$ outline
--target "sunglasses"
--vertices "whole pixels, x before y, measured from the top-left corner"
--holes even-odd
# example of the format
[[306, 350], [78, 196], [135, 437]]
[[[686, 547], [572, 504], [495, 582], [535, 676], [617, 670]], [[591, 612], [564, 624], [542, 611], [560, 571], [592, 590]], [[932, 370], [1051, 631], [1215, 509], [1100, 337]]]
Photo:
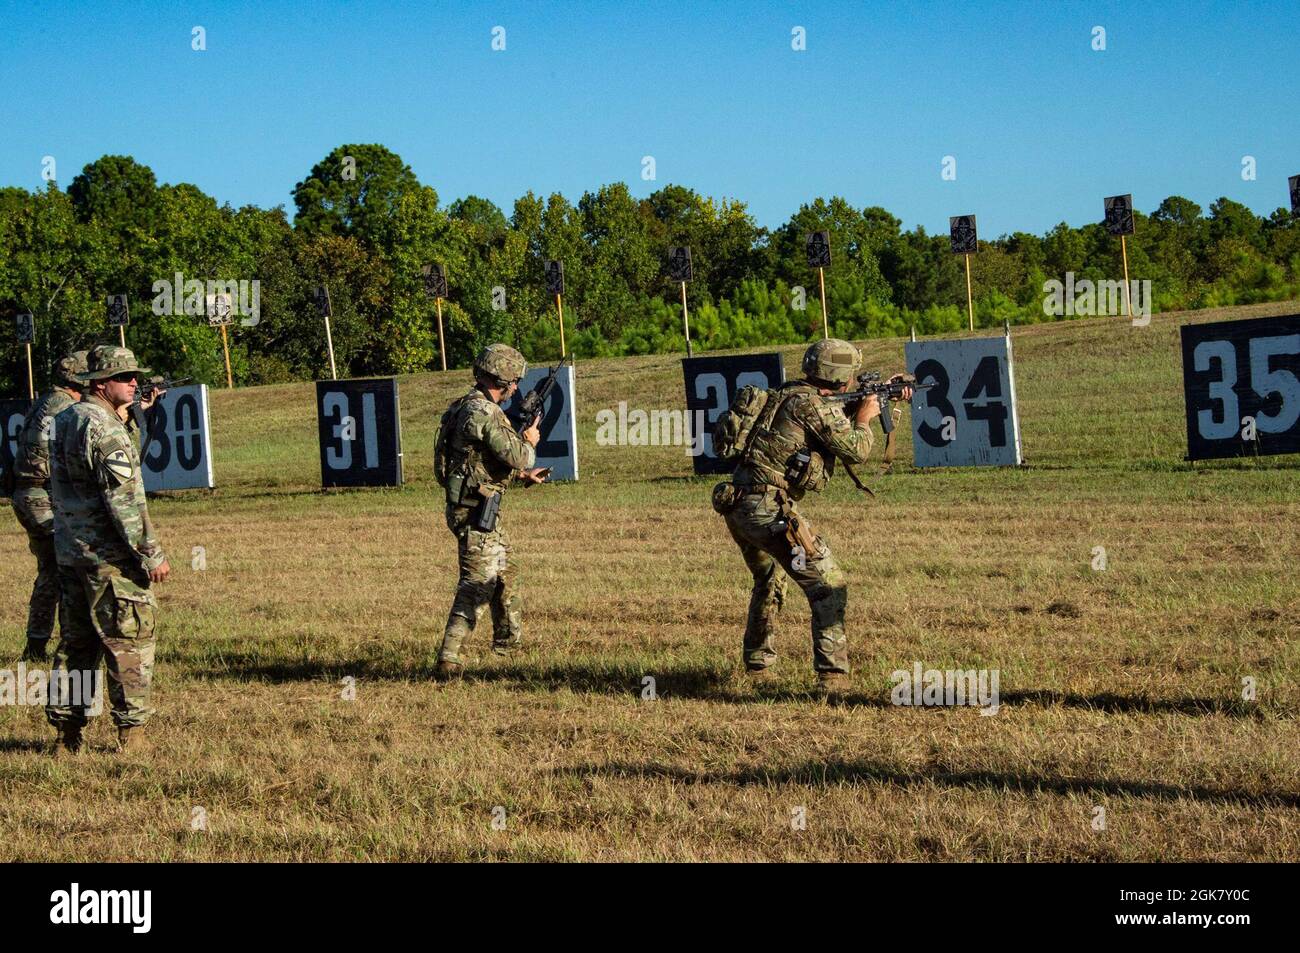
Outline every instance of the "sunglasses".
[[138, 382], [138, 376], [135, 372], [130, 372], [111, 376], [110, 380], [121, 383], [134, 382]]

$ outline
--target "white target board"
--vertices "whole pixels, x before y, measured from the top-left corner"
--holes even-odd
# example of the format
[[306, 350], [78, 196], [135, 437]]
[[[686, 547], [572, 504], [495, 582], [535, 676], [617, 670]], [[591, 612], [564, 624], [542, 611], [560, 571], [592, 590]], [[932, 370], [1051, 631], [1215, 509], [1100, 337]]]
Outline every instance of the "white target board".
[[[578, 480], [579, 476], [575, 407], [575, 369], [571, 364], [561, 367], [557, 374], [555, 385], [547, 399], [539, 426], [540, 439], [536, 449], [536, 467], [551, 467], [550, 480]], [[520, 382], [517, 392], [503, 408], [517, 431], [524, 422], [517, 418], [521, 402], [550, 372], [550, 367], [540, 366], [530, 370]]]
[[141, 440], [141, 461], [146, 492], [214, 487], [210, 433], [209, 395], [207, 386], [200, 384], [171, 388], [144, 414], [145, 420]]
[[1011, 342], [1007, 335], [993, 338], [907, 342], [905, 346], [906, 366], [919, 383], [932, 383], [934, 387], [916, 392], [912, 405], [914, 460], [916, 467], [1018, 465], [1023, 462], [1015, 390]]

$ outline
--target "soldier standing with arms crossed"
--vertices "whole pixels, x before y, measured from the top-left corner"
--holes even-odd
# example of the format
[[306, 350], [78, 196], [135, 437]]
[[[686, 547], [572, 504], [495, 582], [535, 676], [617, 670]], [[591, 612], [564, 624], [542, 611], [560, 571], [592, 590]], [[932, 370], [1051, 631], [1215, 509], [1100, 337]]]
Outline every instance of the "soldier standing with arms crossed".
[[61, 359], [55, 366], [55, 386], [34, 405], [25, 418], [18, 436], [18, 447], [13, 466], [15, 484], [12, 500], [14, 512], [29, 537], [29, 547], [37, 562], [37, 575], [29, 602], [26, 646], [22, 656], [23, 661], [44, 662], [60, 602], [60, 586], [54, 539], [54, 517], [50, 495], [50, 454], [54, 417], [80, 400], [83, 384], [77, 376], [87, 371], [87, 352], [81, 351]]
[[[136, 393], [138, 375], [147, 374], [129, 349], [100, 345], [89, 354], [84, 401], [67, 409], [56, 418], [51, 470], [55, 544], [62, 588], [62, 633], [52, 666], [52, 684], [67, 672], [97, 672], [101, 657], [107, 663], [109, 696], [120, 752], [141, 748], [140, 731], [154, 711], [149, 705], [155, 645], [155, 598], [150, 584], [163, 582], [171, 572], [167, 558], [154, 535], [148, 512], [138, 449], [124, 422]], [[59, 734], [58, 749], [76, 752], [81, 748], [88, 700], [52, 699], [45, 712]]]
[[[801, 363], [805, 378], [770, 392], [743, 448], [731, 483], [715, 488], [715, 509], [724, 515], [729, 529], [754, 579], [742, 651], [748, 673], [760, 679], [777, 657], [773, 642], [776, 617], [784, 600], [787, 573], [802, 589], [810, 603], [814, 665], [821, 693], [838, 696], [848, 689], [850, 669], [844, 625], [848, 583], [824, 539], [815, 535], [793, 505], [809, 491], [820, 492], [831, 479], [836, 457], [848, 465], [865, 463], [874, 442], [869, 425], [882, 411], [874, 394], [860, 403], [851, 422], [840, 405], [824, 398], [845, 391], [862, 359], [856, 347], [845, 341], [828, 338], [809, 347]], [[902, 390], [902, 399], [911, 399], [911, 388]]]
[[533, 468], [539, 436], [537, 419], [518, 435], [501, 407], [515, 392], [528, 367], [521, 353], [505, 344], [493, 344], [483, 350], [474, 363], [476, 386], [451, 404], [443, 416], [435, 449], [435, 474], [446, 492], [446, 523], [458, 542], [459, 581], [446, 626], [435, 674], [443, 680], [463, 674], [462, 644], [490, 605], [493, 626], [493, 652], [506, 656], [522, 639], [522, 618], [509, 540], [499, 522], [497, 508], [508, 485], [517, 479], [525, 486], [545, 482], [548, 468]]

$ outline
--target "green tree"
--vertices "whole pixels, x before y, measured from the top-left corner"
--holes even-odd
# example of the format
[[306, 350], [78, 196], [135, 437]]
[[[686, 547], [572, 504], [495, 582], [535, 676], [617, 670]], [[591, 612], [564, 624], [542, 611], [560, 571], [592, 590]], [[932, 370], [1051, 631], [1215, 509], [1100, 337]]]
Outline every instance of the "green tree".
[[332, 235], [356, 237], [369, 245], [381, 229], [383, 219], [393, 214], [402, 196], [419, 188], [418, 178], [398, 155], [379, 144], [350, 144], [339, 146], [314, 166], [307, 178], [294, 187], [293, 196], [297, 211], [294, 221], [295, 228], [307, 236]]

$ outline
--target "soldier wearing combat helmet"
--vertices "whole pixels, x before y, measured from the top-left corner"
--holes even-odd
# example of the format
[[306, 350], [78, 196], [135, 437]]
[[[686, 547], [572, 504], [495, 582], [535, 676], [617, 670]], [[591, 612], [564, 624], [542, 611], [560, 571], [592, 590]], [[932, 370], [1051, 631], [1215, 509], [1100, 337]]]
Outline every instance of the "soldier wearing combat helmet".
[[[97, 671], [101, 658], [107, 663], [109, 696], [120, 751], [140, 747], [139, 733], [154, 711], [149, 705], [154, 655], [154, 614], [156, 602], [151, 585], [166, 580], [171, 569], [156, 537], [149, 517], [137, 446], [124, 423], [137, 389], [137, 377], [150, 372], [140, 367], [130, 349], [103, 345], [90, 352], [87, 372], [79, 376], [85, 389], [84, 400], [57, 416], [51, 466], [51, 487], [54, 510], [54, 537], [62, 590], [62, 635], [54, 658], [52, 682], [74, 683], [65, 673]], [[55, 698], [52, 691], [46, 717], [60, 733], [60, 749], [79, 750], [89, 698]]]
[[494, 652], [503, 656], [520, 643], [522, 636], [521, 610], [510, 544], [497, 512], [504, 492], [514, 481], [527, 485], [544, 482], [548, 471], [534, 467], [539, 433], [536, 419], [517, 434], [501, 407], [515, 392], [528, 367], [521, 353], [505, 344], [494, 344], [484, 349], [474, 363], [475, 387], [452, 403], [443, 416], [435, 449], [435, 473], [446, 494], [446, 523], [458, 543], [459, 579], [443, 637], [436, 674], [443, 679], [463, 673], [462, 644], [487, 609], [491, 612]]
[[850, 420], [839, 403], [824, 399], [847, 388], [861, 360], [858, 349], [846, 341], [831, 339], [817, 342], [808, 349], [801, 364], [805, 376], [769, 394], [738, 463], [722, 512], [754, 580], [743, 649], [747, 671], [758, 677], [776, 660], [773, 632], [789, 575], [802, 589], [811, 607], [814, 666], [821, 691], [837, 695], [847, 689], [850, 670], [844, 625], [848, 583], [824, 539], [815, 535], [794, 505], [806, 492], [820, 492], [831, 478], [836, 458], [850, 465], [865, 463], [873, 444], [870, 422], [882, 412], [874, 395], [860, 403]]
[[37, 560], [37, 575], [29, 602], [26, 646], [22, 658], [26, 661], [44, 661], [60, 602], [60, 586], [54, 539], [54, 515], [50, 495], [50, 449], [55, 416], [80, 401], [83, 384], [77, 376], [87, 370], [87, 352], [79, 351], [60, 360], [55, 367], [53, 389], [38, 400], [25, 417], [17, 438], [17, 450], [13, 466], [14, 487], [12, 501], [15, 514], [28, 535], [30, 550]]

